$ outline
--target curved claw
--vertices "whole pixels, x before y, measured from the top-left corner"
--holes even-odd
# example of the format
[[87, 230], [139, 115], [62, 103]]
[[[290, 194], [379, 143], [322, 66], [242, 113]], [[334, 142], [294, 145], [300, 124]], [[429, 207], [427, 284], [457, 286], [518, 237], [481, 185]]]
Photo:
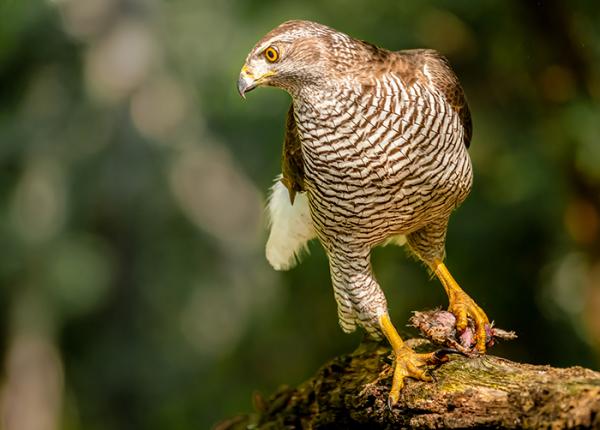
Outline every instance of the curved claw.
[[387, 404], [390, 410], [398, 401], [400, 396], [400, 392], [404, 385], [404, 378], [409, 377], [425, 381], [431, 381], [434, 379], [422, 368], [428, 365], [437, 365], [448, 360], [448, 355], [454, 353], [462, 353], [452, 348], [446, 348], [430, 353], [417, 353], [409, 347], [404, 344], [390, 320], [389, 315], [386, 313], [379, 318], [380, 326], [383, 333], [389, 341], [395, 355], [393, 369], [393, 378]]
[[468, 325], [468, 319], [471, 318], [475, 324], [475, 329], [476, 349], [481, 353], [485, 353], [487, 340], [486, 331], [486, 325], [489, 326], [489, 319], [483, 310], [476, 304], [474, 300], [463, 291], [440, 259], [434, 259], [430, 266], [433, 271], [439, 279], [444, 287], [448, 296], [450, 303], [448, 309], [456, 318], [456, 328], [458, 332], [464, 332]]
[[430, 382], [434, 380], [433, 376], [428, 374], [426, 370], [421, 368], [428, 365], [438, 365], [447, 362], [450, 354], [458, 354], [468, 356], [464, 352], [451, 348], [443, 348], [430, 353], [417, 353], [405, 346], [396, 352], [393, 380], [387, 403], [388, 408], [391, 410], [398, 401], [402, 389], [404, 385], [404, 378], [409, 377], [423, 381]]
[[464, 352], [457, 349], [451, 348], [442, 348], [433, 352], [433, 355], [437, 361], [436, 363], [431, 363], [433, 364], [437, 364], [444, 363], [448, 361], [448, 355], [453, 354], [458, 354], [467, 357], [469, 355]]
[[469, 317], [473, 320], [475, 327], [476, 350], [482, 354], [486, 352], [487, 334], [486, 328], [490, 325], [486, 314], [465, 292], [458, 288], [449, 296], [450, 304], [448, 310], [454, 314], [457, 320], [456, 327], [459, 332], [463, 332], [467, 327]]
[[435, 353], [429, 353], [421, 354], [415, 352], [407, 346], [403, 346], [397, 351], [395, 351], [395, 358], [393, 380], [388, 399], [388, 406], [390, 409], [398, 402], [401, 391], [404, 385], [404, 378], [409, 377], [428, 382], [432, 381], [432, 377], [426, 373], [426, 370], [422, 368], [428, 365], [441, 363]]

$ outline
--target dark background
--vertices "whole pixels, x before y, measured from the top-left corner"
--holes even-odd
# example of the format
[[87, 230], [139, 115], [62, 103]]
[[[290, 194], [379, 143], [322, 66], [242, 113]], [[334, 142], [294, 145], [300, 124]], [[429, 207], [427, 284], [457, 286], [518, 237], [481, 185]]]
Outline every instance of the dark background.
[[[354, 349], [362, 334], [346, 335], [339, 329], [325, 255], [316, 242], [302, 264], [288, 273], [275, 273], [264, 260], [266, 232], [263, 208], [267, 189], [278, 172], [284, 120], [290, 97], [281, 91], [260, 89], [241, 101], [235, 86], [240, 67], [257, 39], [284, 20], [295, 18], [312, 19], [390, 49], [431, 47], [448, 56], [464, 86], [475, 122], [471, 153], [475, 170], [474, 192], [451, 220], [447, 243], [448, 265], [462, 285], [501, 327], [517, 330], [520, 339], [494, 348], [493, 353], [515, 360], [559, 366], [581, 365], [599, 369], [600, 351], [600, 9], [592, 1], [437, 1], [385, 1], [81, 0], [0, 0], [0, 296], [1, 412], [6, 429], [205, 429], [222, 419], [251, 409], [251, 392], [269, 393], [281, 384], [295, 384], [310, 376], [326, 359]], [[447, 305], [443, 289], [399, 247], [376, 249], [373, 264], [388, 299], [394, 321], [403, 333], [411, 310]]]

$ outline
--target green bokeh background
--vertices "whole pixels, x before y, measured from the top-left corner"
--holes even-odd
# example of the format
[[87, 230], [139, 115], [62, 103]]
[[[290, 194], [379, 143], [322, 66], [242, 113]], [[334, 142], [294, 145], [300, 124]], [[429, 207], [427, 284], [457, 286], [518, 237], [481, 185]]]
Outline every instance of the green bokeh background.
[[[447, 241], [448, 265], [463, 286], [501, 327], [518, 331], [518, 340], [495, 347], [494, 353], [511, 359], [560, 366], [581, 365], [598, 369], [600, 359], [600, 9], [593, 2], [525, 1], [369, 1], [51, 0], [0, 0], [0, 241], [3, 251], [0, 263], [1, 354], [3, 366], [1, 386], [2, 425], [8, 429], [205, 429], [225, 418], [250, 411], [253, 390], [268, 394], [282, 384], [296, 384], [308, 377], [327, 359], [355, 348], [362, 334], [345, 335], [338, 326], [326, 259], [317, 242], [300, 266], [287, 273], [275, 273], [265, 261], [266, 222], [263, 208], [267, 190], [278, 172], [284, 120], [290, 98], [280, 90], [260, 89], [241, 101], [235, 86], [240, 67], [257, 39], [284, 20], [313, 19], [389, 49], [433, 47], [448, 56], [464, 86], [475, 122], [471, 152], [476, 178], [471, 196], [452, 218]], [[412, 310], [447, 305], [442, 288], [400, 248], [386, 247], [375, 251], [373, 265], [387, 296], [393, 319], [404, 335], [412, 332], [403, 327]]]

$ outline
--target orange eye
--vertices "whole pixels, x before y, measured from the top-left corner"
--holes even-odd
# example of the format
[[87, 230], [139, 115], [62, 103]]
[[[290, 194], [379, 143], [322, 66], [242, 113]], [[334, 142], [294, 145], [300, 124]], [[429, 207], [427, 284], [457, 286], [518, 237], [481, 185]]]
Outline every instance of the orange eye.
[[264, 55], [267, 60], [272, 63], [276, 62], [279, 58], [279, 54], [277, 50], [274, 46], [270, 46], [264, 51]]

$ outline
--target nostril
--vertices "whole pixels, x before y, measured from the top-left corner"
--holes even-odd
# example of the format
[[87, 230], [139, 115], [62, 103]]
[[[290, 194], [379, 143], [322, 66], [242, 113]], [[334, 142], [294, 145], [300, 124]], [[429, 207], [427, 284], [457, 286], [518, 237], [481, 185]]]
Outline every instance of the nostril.
[[247, 65], [244, 65], [241, 71], [241, 74], [245, 75], [250, 78], [254, 78], [254, 76], [253, 72], [249, 69]]

